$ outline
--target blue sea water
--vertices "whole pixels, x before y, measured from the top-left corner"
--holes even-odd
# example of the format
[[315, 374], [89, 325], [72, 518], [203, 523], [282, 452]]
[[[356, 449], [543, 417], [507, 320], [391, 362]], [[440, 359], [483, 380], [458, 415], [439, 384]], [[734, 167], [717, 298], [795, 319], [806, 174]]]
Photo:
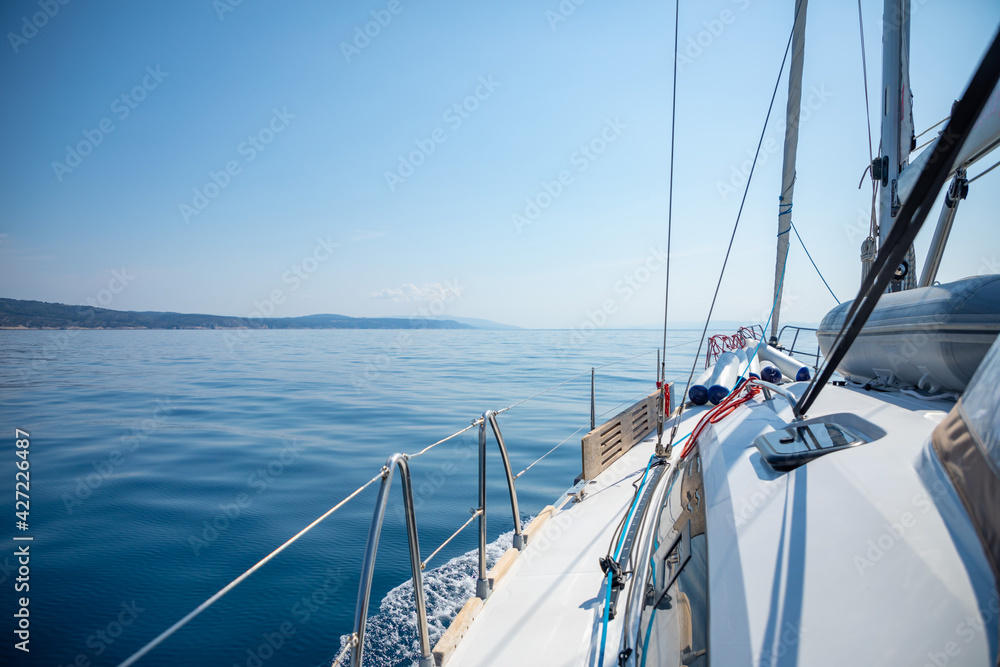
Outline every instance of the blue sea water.
[[[114, 666], [372, 477], [394, 451], [413, 452], [463, 428], [487, 409], [500, 409], [581, 373], [585, 374], [498, 417], [516, 474], [563, 439], [568, 442], [519, 478], [517, 488], [522, 518], [530, 517], [570, 486], [580, 470], [579, 438], [589, 427], [590, 368], [641, 356], [596, 370], [596, 412], [609, 416], [654, 389], [656, 354], [662, 331], [524, 331], [326, 330], [318, 331], [0, 331], [0, 485], [7, 486], [0, 566], [0, 664]], [[140, 661], [139, 665], [231, 666], [328, 665], [352, 627], [359, 573], [378, 484], [362, 493]], [[411, 664], [415, 637], [407, 546], [398, 480], [390, 498], [373, 584], [367, 665]], [[472, 430], [411, 462], [422, 555], [426, 556], [466, 520], [477, 503], [477, 431]], [[476, 530], [473, 524], [433, 559], [425, 580], [434, 635], [441, 632], [474, 589]], [[489, 452], [488, 531], [493, 559], [509, 544], [512, 522], [501, 465], [492, 439]], [[30, 433], [30, 506], [28, 531], [15, 529], [15, 427]], [[688, 376], [700, 332], [671, 331], [668, 338], [667, 379]], [[18, 597], [29, 597], [30, 654], [15, 650]], [[30, 543], [29, 591], [18, 593], [16, 547]]]

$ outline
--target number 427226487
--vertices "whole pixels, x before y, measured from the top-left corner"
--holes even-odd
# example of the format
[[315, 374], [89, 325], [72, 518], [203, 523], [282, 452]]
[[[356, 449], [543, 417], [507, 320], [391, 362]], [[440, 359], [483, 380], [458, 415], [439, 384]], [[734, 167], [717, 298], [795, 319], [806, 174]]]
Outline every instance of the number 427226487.
[[17, 527], [22, 530], [28, 530], [29, 498], [30, 482], [28, 454], [30, 446], [29, 433], [20, 429], [15, 429], [16, 441], [16, 455], [19, 459], [16, 463], [18, 470], [16, 477], [15, 497], [16, 501], [15, 514], [18, 520]]

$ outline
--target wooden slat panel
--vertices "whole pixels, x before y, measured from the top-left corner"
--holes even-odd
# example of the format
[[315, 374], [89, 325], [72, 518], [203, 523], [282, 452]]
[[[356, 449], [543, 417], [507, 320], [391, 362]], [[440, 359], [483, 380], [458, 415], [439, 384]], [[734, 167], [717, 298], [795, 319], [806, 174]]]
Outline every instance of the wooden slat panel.
[[658, 392], [655, 391], [603, 424], [600, 425], [582, 438], [582, 447], [583, 479], [592, 479], [644, 438], [656, 426], [656, 405]]

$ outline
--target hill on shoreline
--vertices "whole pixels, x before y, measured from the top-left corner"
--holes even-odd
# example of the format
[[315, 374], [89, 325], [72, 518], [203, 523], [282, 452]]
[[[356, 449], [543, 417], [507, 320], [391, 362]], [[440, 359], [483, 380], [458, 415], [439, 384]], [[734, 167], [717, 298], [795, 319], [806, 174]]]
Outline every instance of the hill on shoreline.
[[424, 318], [373, 318], [326, 314], [281, 318], [242, 318], [238, 317], [149, 311], [141, 312], [112, 310], [98, 307], [69, 305], [36, 301], [0, 298], [0, 329], [475, 329], [476, 327], [455, 321]]

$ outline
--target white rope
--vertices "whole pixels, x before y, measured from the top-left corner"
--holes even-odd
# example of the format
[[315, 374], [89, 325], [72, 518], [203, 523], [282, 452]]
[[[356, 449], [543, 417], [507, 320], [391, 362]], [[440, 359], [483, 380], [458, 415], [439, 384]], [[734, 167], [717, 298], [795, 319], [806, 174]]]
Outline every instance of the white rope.
[[435, 447], [456, 437], [479, 425], [482, 421], [481, 417], [480, 419], [474, 420], [470, 425], [463, 429], [426, 447], [418, 453], [407, 455], [407, 459], [417, 458]]
[[445, 546], [474, 520], [482, 514], [482, 510], [476, 510], [468, 520], [424, 560], [421, 564], [421, 570], [425, 569], [427, 565], [436, 554], [442, 550]]
[[217, 601], [282, 551], [296, 541], [303, 535], [359, 494], [374, 482], [381, 479], [387, 470], [384, 466], [378, 474], [343, 500], [307, 526], [204, 602], [193, 610], [119, 665], [119, 667], [129, 667]]
[[537, 459], [516, 475], [514, 477], [515, 481], [517, 479], [525, 473], [532, 467], [564, 444], [571, 438], [582, 430], [586, 426], [582, 426], [576, 430], [547, 452]]
[[341, 667], [341, 662], [352, 648], [357, 645], [357, 636], [353, 632], [348, 641], [331, 664], [331, 667]]

